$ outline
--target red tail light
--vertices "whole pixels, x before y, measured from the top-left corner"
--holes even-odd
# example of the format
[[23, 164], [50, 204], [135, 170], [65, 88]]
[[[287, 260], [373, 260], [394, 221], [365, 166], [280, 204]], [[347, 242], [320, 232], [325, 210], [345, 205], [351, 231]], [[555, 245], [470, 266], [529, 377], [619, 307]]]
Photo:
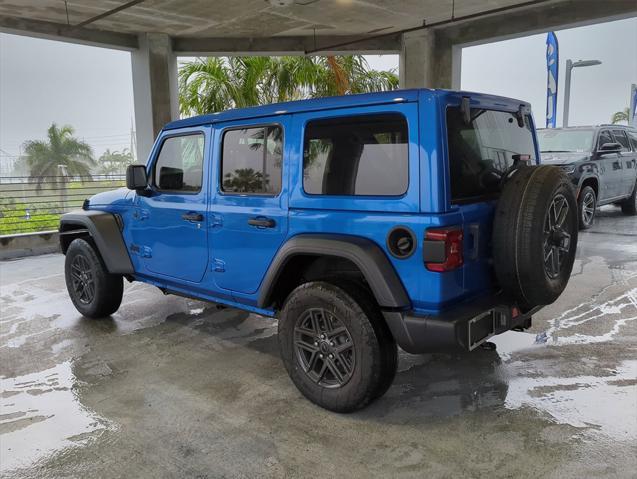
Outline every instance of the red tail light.
[[424, 249], [424, 259], [426, 268], [431, 271], [438, 272], [444, 272], [453, 270], [463, 265], [463, 232], [461, 228], [455, 227], [448, 227], [450, 228], [430, 229], [426, 230]]

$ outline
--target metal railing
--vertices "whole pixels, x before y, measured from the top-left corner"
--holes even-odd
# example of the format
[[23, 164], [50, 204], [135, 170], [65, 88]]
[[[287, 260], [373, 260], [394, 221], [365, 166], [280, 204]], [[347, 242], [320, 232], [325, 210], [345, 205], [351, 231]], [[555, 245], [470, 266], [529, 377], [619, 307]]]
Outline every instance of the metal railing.
[[32, 232], [58, 230], [59, 216], [67, 212], [82, 207], [83, 200], [97, 193], [123, 187], [125, 183], [125, 175], [94, 175], [89, 178], [85, 178], [62, 176], [48, 176], [35, 179], [26, 177], [3, 177], [0, 181], [0, 235], [7, 235]]

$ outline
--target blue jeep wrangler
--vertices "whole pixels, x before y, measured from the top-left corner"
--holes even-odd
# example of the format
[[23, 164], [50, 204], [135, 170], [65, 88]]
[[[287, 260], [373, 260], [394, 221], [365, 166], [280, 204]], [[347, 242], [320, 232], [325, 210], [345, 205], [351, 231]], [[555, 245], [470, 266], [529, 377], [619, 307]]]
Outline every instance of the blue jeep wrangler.
[[390, 388], [397, 368], [397, 345], [409, 353], [449, 350], [472, 350], [497, 333], [530, 327], [532, 314], [561, 295], [572, 271], [578, 234], [577, 205], [571, 183], [559, 167], [537, 165], [539, 156], [530, 105], [516, 100], [479, 94], [422, 89], [318, 99], [235, 110], [170, 122], [161, 131], [146, 165], [132, 165], [127, 172], [127, 188], [98, 194], [85, 201], [83, 209], [61, 217], [60, 234], [68, 291], [77, 311], [88, 317], [106, 317], [119, 309], [125, 279], [153, 284], [165, 293], [191, 297], [278, 318], [280, 352], [287, 371], [302, 394], [324, 408], [345, 413], [365, 406]]

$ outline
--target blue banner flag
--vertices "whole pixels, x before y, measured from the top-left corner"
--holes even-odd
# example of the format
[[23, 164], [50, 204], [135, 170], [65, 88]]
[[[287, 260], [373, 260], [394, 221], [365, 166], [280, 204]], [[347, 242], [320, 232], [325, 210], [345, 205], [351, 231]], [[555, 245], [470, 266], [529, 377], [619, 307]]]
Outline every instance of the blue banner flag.
[[556, 128], [557, 103], [559, 68], [559, 47], [557, 38], [554, 32], [548, 32], [546, 42], [547, 48], [546, 52], [547, 66], [547, 95], [546, 118], [546, 128]]
[[629, 111], [629, 119], [628, 124], [632, 126], [637, 127], [637, 84], [633, 84], [631, 87], [631, 105]]

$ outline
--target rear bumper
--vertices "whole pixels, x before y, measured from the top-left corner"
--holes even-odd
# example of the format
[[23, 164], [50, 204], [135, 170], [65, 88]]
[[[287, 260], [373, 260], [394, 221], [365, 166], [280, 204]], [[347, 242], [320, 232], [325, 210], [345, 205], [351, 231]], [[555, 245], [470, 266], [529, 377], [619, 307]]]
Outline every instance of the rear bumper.
[[493, 336], [518, 327], [526, 329], [531, 326], [532, 315], [544, 306], [538, 306], [528, 311], [523, 312], [519, 311], [513, 302], [497, 296], [453, 308], [438, 315], [424, 316], [415, 316], [402, 312], [384, 312], [385, 319], [398, 345], [405, 351], [415, 354], [440, 351], [471, 351]]

